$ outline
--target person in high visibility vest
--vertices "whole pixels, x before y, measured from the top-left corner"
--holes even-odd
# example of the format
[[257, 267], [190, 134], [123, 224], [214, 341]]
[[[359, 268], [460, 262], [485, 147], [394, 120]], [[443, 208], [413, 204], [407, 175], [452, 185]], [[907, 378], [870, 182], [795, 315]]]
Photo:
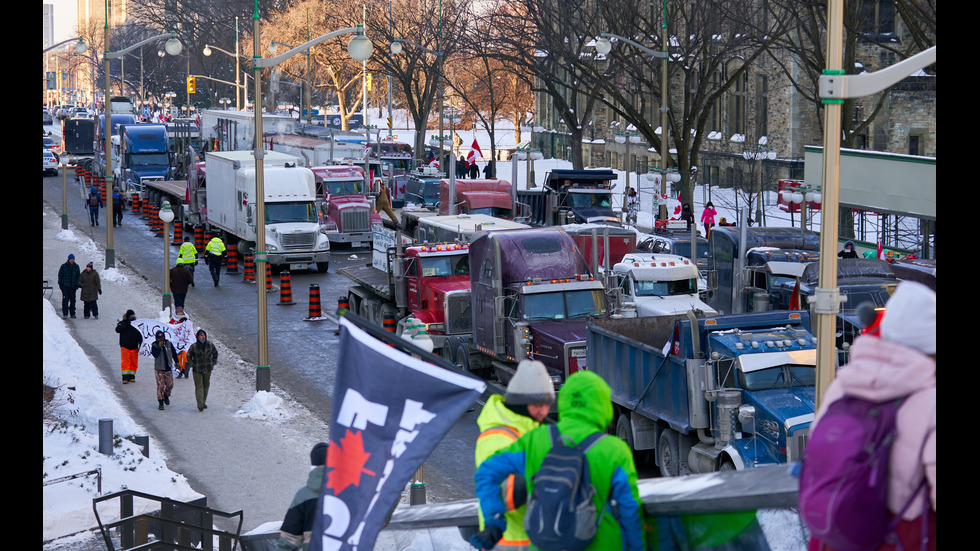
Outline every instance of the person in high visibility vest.
[[208, 243], [205, 247], [205, 260], [208, 265], [215, 287], [219, 286], [219, 280], [221, 264], [224, 256], [225, 246], [221, 239], [215, 235]]
[[189, 236], [184, 236], [184, 240], [179, 249], [176, 264], [182, 264], [187, 267], [191, 274], [191, 287], [195, 286], [193, 278], [194, 273], [197, 262], [197, 251]]

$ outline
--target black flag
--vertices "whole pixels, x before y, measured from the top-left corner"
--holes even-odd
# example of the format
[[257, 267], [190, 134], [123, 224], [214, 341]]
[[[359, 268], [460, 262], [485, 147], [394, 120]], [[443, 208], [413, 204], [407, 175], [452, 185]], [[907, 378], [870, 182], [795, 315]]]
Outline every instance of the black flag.
[[330, 445], [310, 545], [312, 551], [372, 549], [378, 533], [413, 475], [441, 438], [486, 388], [486, 383], [430, 364], [395, 349], [374, 338], [345, 319], [341, 319], [340, 347], [330, 426]]

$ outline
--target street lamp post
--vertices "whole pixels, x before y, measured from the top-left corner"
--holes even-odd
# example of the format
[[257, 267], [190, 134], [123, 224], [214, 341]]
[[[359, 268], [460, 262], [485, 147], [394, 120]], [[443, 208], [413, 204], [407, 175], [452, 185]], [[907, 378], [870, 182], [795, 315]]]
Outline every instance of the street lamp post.
[[[241, 110], [241, 104], [239, 99], [240, 95], [239, 89], [244, 86], [239, 83], [240, 65], [240, 56], [238, 52], [238, 43], [236, 39], [236, 52], [233, 54], [216, 46], [206, 45], [202, 53], [206, 56], [210, 56], [213, 50], [219, 51], [235, 58], [236, 63], [235, 76], [236, 104], [236, 109]], [[236, 18], [236, 37], [237, 35], [237, 16]]]
[[[348, 44], [348, 54], [356, 61], [366, 61], [373, 53], [373, 44], [363, 33], [363, 25], [333, 31], [320, 36], [277, 56], [266, 58], [261, 58], [260, 41], [260, 20], [258, 8], [258, 0], [255, 0], [253, 14], [253, 63], [255, 136], [254, 143], [256, 198], [256, 250], [254, 256], [256, 267], [257, 289], [262, 290], [266, 284], [265, 202], [264, 181], [264, 156], [263, 143], [261, 69], [271, 68], [291, 57], [325, 40], [345, 34], [357, 33]], [[256, 374], [256, 391], [271, 391], [271, 377], [268, 356], [267, 311], [267, 298], [263, 292], [257, 292], [258, 358]]]
[[[668, 142], [667, 113], [667, 60], [668, 56], [667, 49], [667, 35], [666, 0], [664, 0], [662, 34], [661, 38], [662, 50], [658, 52], [648, 48], [634, 41], [624, 37], [605, 32], [600, 33], [601, 38], [596, 41], [595, 49], [602, 55], [606, 55], [612, 50], [609, 36], [628, 43], [654, 57], [662, 58], [661, 104], [660, 108], [661, 114], [661, 174], [667, 173], [669, 155]], [[667, 220], [666, 203], [661, 203], [659, 215], [661, 220]], [[661, 177], [661, 196], [666, 195], [666, 180]]]
[[174, 220], [175, 216], [168, 201], [164, 201], [161, 206], [159, 213], [159, 217], [163, 223], [164, 262], [164, 290], [162, 300], [162, 305], [164, 310], [168, 310], [171, 305], [170, 274], [169, 268], [170, 260], [170, 255], [169, 224]]
[[[104, 174], [107, 196], [111, 196], [113, 185], [111, 146], [110, 64], [110, 60], [120, 58], [129, 52], [144, 45], [168, 37], [165, 47], [167, 53], [174, 56], [179, 55], [182, 49], [182, 44], [176, 37], [176, 33], [165, 33], [154, 36], [122, 50], [110, 53], [109, 48], [108, 2], [107, 1], [105, 33], [104, 71], [105, 75], [104, 96], [104, 107], [105, 123], [104, 134], [105, 156], [105, 170]], [[106, 202], [107, 237], [106, 252], [106, 268], [114, 267], [113, 220], [113, 213], [112, 200]]]
[[62, 204], [63, 202], [61, 226], [63, 230], [68, 230], [67, 197], [67, 175], [68, 161], [67, 156], [63, 155], [59, 161], [61, 168], [63, 182], [62, 191]]

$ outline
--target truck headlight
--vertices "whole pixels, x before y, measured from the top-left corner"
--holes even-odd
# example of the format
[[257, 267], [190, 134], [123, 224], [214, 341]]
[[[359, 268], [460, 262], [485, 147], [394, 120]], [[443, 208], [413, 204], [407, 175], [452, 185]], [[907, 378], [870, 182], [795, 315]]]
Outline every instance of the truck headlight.
[[278, 250], [278, 248], [275, 244], [267, 243], [266, 246], [266, 250], [269, 252], [273, 252]]
[[322, 226], [322, 231], [327, 232], [336, 232], [338, 231], [338, 227], [336, 223], [334, 222], [329, 222], [331, 223], [327, 223]]

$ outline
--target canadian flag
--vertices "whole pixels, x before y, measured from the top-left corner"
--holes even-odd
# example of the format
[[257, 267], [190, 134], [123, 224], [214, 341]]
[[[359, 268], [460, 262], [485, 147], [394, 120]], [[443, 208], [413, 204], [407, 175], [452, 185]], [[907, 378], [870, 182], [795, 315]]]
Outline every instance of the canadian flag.
[[476, 162], [476, 157], [484, 157], [481, 150], [476, 139], [475, 138], [471, 146], [471, 149], [466, 159], [466, 168], [468, 168]]
[[680, 215], [682, 211], [681, 201], [682, 201], [680, 192], [679, 194], [678, 192], [677, 200], [678, 202], [673, 211], [674, 216], [676, 217]]

